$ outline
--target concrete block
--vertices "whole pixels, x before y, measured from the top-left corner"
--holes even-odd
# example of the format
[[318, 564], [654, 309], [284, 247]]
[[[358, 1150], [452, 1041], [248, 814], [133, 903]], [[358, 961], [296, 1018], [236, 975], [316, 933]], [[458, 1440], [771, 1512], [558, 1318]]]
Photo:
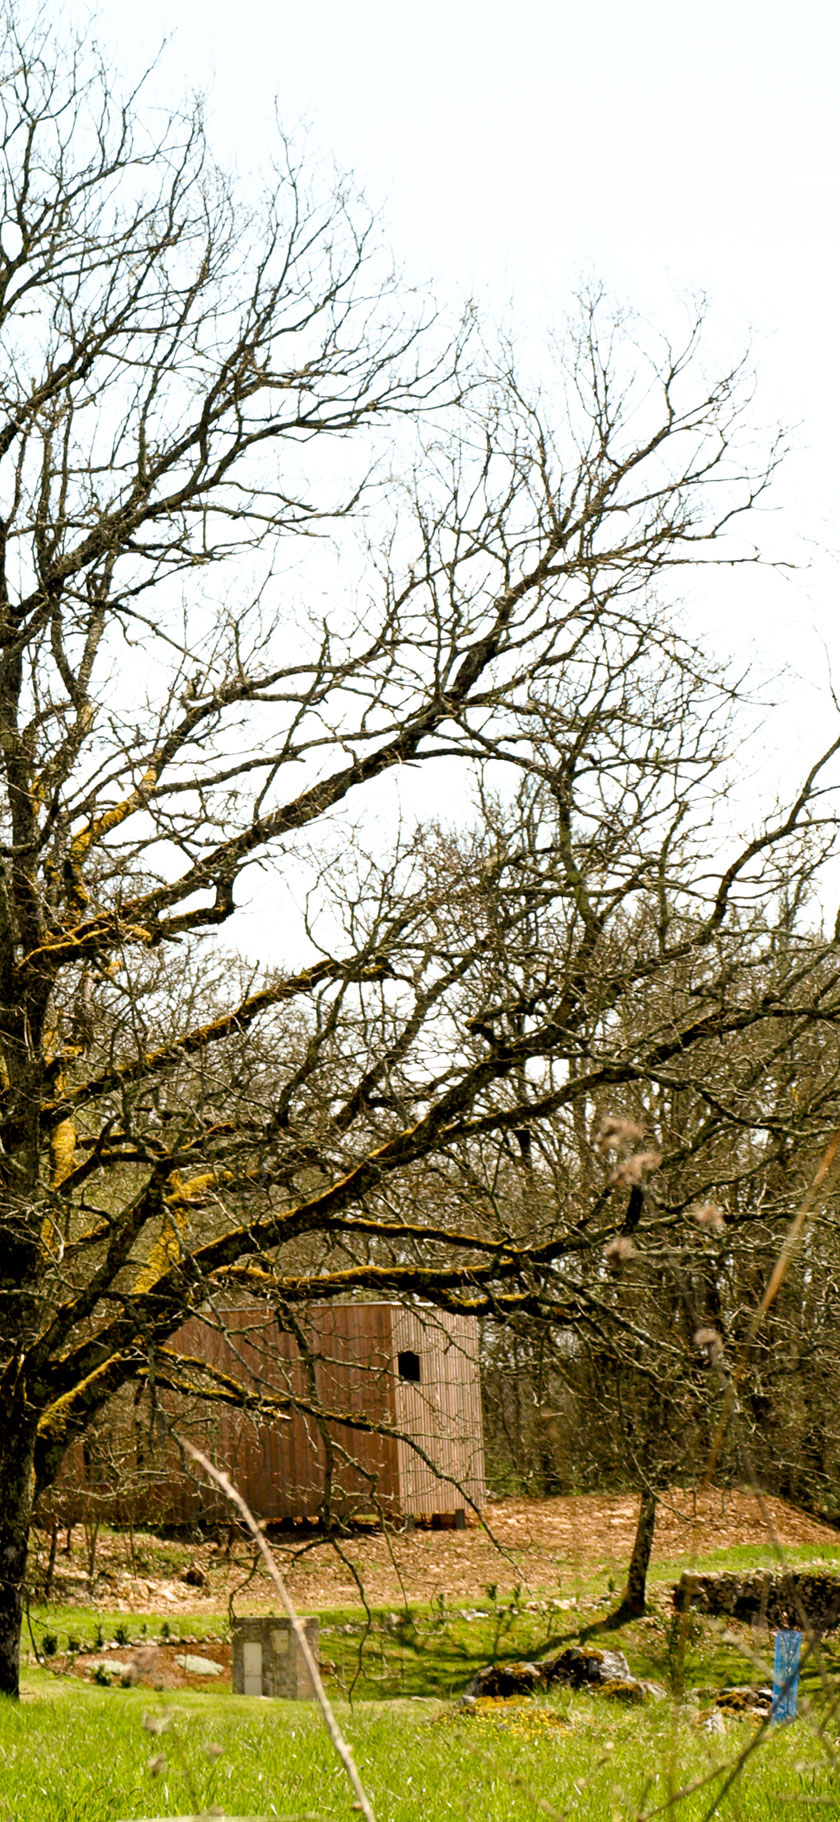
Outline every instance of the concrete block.
[[[265, 1696], [288, 1700], [312, 1700], [314, 1693], [306, 1664], [290, 1623], [287, 1619], [272, 1617], [246, 1617], [235, 1622], [233, 1630], [233, 1693]], [[316, 1661], [318, 1657], [318, 1620], [308, 1617], [303, 1622], [308, 1645]]]

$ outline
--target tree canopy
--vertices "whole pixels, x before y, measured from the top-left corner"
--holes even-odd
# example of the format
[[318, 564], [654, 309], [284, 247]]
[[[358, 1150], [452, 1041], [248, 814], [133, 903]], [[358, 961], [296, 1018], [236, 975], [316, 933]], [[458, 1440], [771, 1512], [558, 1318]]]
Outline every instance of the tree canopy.
[[[283, 1313], [364, 1289], [508, 1318], [521, 1311], [587, 1334], [645, 1328], [618, 1304], [603, 1250], [628, 1227], [678, 1229], [695, 1201], [736, 1187], [769, 1060], [833, 1027], [838, 1005], [836, 946], [813, 929], [808, 890], [832, 840], [819, 759], [782, 809], [740, 843], [715, 810], [729, 778], [731, 686], [678, 626], [673, 583], [694, 565], [753, 561], [749, 516], [773, 473], [778, 450], [753, 458], [745, 369], [708, 378], [697, 322], [677, 347], [587, 294], [571, 320], [542, 398], [519, 381], [513, 351], [442, 325], [400, 290], [348, 185], [326, 193], [283, 146], [262, 195], [242, 195], [211, 163], [198, 110], [167, 119], [120, 89], [87, 46], [69, 46], [3, 10], [0, 307], [0, 1361], [5, 1422], [0, 1447], [0, 1688], [16, 1690], [21, 1596], [33, 1500], [109, 1398], [128, 1382], [199, 1383], [168, 1343], [191, 1309], [247, 1295]], [[219, 949], [255, 869], [310, 884], [304, 960], [249, 978]], [[761, 1117], [773, 1143], [814, 1147], [827, 1114], [818, 1084], [792, 1106], [793, 1087]], [[408, 767], [429, 773], [428, 826], [401, 826], [385, 784]], [[360, 535], [320, 604], [319, 543], [354, 522]], [[604, 1121], [635, 1110], [645, 1138], [604, 1162]], [[474, 802], [459, 830], [445, 815], [452, 779]]]

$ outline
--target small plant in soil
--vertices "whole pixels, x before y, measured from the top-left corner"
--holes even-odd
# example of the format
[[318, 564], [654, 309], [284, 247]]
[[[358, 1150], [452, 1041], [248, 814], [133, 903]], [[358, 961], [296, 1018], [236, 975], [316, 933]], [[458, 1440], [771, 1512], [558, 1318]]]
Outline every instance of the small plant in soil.
[[702, 1627], [694, 1616], [678, 1610], [673, 1615], [668, 1626], [665, 1656], [669, 1688], [675, 1698], [682, 1699], [685, 1686], [685, 1663], [687, 1651], [694, 1647], [702, 1637]]
[[393, 1635], [400, 1646], [414, 1645], [416, 1643], [418, 1631], [416, 1619], [409, 1610], [405, 1610], [394, 1617], [392, 1624]]

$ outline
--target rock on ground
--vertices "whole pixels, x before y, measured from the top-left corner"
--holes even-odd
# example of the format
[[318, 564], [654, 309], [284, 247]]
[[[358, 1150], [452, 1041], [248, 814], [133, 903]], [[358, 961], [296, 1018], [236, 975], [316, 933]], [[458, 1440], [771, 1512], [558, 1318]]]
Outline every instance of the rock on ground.
[[665, 1693], [659, 1686], [633, 1677], [627, 1660], [622, 1651], [572, 1645], [551, 1657], [534, 1662], [527, 1661], [488, 1666], [477, 1674], [467, 1692], [469, 1697], [507, 1697], [530, 1693], [559, 1684], [574, 1688], [600, 1688], [604, 1693], [626, 1701], [639, 1703], [664, 1697]]
[[193, 1654], [184, 1653], [177, 1656], [175, 1660], [179, 1667], [189, 1674], [196, 1676], [219, 1676], [223, 1674], [223, 1666], [209, 1658]]

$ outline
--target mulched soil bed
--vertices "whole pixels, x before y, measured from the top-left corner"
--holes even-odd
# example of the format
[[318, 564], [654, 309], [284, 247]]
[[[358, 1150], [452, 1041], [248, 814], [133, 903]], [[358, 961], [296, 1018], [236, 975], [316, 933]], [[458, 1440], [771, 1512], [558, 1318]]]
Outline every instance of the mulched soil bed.
[[[451, 1602], [475, 1599], [476, 1590], [492, 1582], [504, 1593], [517, 1583], [544, 1590], [577, 1575], [618, 1570], [626, 1564], [633, 1541], [638, 1504], [635, 1496], [582, 1495], [549, 1499], [505, 1499], [485, 1508], [486, 1532], [474, 1523], [464, 1531], [371, 1532], [346, 1538], [343, 1548], [362, 1578], [368, 1598], [375, 1605], [429, 1601], [443, 1591]], [[126, 1537], [110, 1534], [101, 1537], [97, 1559], [101, 1569], [91, 1596], [80, 1549], [68, 1559], [60, 1550], [51, 1598], [125, 1611], [217, 1613], [238, 1586], [237, 1609], [244, 1612], [274, 1602], [269, 1583], [258, 1573], [243, 1587], [254, 1553], [246, 1543], [235, 1544], [232, 1557], [216, 1542], [176, 1545], [136, 1534], [134, 1544], [136, 1574], [128, 1570]], [[678, 1489], [660, 1497], [653, 1554], [654, 1574], [657, 1560], [680, 1558], [690, 1564], [694, 1555], [737, 1545], [817, 1547], [840, 1544], [840, 1533], [778, 1500], [736, 1491], [698, 1495]], [[271, 1539], [297, 1604], [303, 1609], [356, 1604], [359, 1595], [351, 1571], [317, 1535], [282, 1532]]]

